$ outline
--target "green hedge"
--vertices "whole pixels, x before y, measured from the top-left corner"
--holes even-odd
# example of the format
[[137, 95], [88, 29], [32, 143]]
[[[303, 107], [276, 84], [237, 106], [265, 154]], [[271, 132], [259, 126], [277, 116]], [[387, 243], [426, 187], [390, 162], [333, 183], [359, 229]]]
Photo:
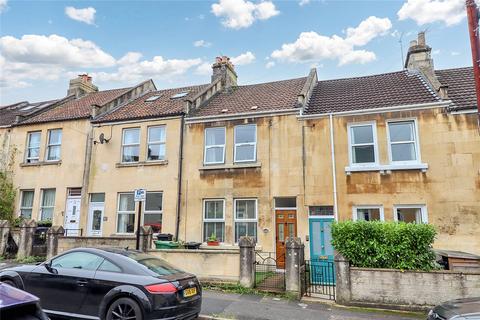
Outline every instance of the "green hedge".
[[361, 221], [357, 222], [349, 221], [334, 223], [332, 227], [332, 243], [336, 250], [351, 262], [353, 266], [372, 268], [386, 268], [406, 270], [431, 270], [436, 268], [435, 255], [432, 249], [432, 245], [436, 235], [436, 231], [432, 225], [397, 222], [383, 222], [377, 221], [371, 222]]

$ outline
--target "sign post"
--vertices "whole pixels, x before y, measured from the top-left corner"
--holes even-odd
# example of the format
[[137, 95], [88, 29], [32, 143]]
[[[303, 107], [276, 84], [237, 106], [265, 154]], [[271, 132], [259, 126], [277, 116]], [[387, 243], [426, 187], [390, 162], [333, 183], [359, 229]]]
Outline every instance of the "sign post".
[[479, 10], [475, 1], [473, 0], [466, 0], [466, 4], [468, 23], [470, 38], [472, 54], [473, 69], [475, 82], [475, 86], [477, 99], [478, 121], [479, 129], [480, 131], [480, 48], [479, 25]]
[[140, 233], [141, 221], [142, 203], [145, 201], [146, 197], [146, 190], [144, 189], [135, 189], [134, 192], [134, 201], [139, 203], [138, 208], [137, 224], [136, 239], [136, 250], [140, 250]]

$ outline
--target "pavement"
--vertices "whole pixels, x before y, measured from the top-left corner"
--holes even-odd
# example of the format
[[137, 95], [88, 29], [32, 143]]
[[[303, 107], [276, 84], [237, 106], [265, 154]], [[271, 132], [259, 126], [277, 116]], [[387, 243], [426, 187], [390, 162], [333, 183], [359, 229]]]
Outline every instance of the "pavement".
[[225, 293], [220, 291], [204, 290], [203, 295], [202, 310], [200, 319], [216, 319], [259, 320], [292, 320], [296, 319], [307, 320], [363, 320], [367, 319], [372, 320], [409, 320], [423, 318], [418, 314], [413, 314], [398, 312], [371, 311], [359, 308], [348, 308], [336, 306], [332, 303], [321, 303], [310, 301], [298, 301], [278, 298], [270, 296], [243, 294]]

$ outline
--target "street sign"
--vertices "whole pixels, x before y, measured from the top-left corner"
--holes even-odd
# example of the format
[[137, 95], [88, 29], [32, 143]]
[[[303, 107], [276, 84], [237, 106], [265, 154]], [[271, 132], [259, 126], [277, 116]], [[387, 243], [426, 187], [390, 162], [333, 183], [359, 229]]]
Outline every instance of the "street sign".
[[137, 202], [141, 202], [145, 201], [146, 197], [146, 190], [144, 189], [135, 189], [134, 192], [134, 201]]

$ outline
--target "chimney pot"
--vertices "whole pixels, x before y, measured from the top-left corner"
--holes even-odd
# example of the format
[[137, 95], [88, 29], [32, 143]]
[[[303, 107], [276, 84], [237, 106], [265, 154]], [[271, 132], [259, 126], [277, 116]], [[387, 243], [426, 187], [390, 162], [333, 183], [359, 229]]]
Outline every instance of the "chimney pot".
[[423, 31], [418, 33], [418, 45], [421, 46], [425, 46], [426, 44], [425, 36], [425, 32]]
[[414, 40], [410, 41], [410, 46], [411, 48], [417, 46], [417, 40]]
[[92, 81], [92, 77], [87, 74], [80, 74], [77, 78], [70, 80], [69, 84], [69, 88], [67, 92], [68, 97], [69, 96], [74, 94], [76, 98], [78, 98], [86, 94], [87, 94], [98, 91], [98, 87], [93, 84]]
[[237, 75], [234, 69], [234, 65], [231, 62], [229, 57], [225, 56], [216, 56], [215, 62], [212, 66], [213, 72], [211, 79], [212, 83], [218, 79], [221, 79], [221, 83], [223, 88], [228, 88], [232, 87], [237, 86]]

